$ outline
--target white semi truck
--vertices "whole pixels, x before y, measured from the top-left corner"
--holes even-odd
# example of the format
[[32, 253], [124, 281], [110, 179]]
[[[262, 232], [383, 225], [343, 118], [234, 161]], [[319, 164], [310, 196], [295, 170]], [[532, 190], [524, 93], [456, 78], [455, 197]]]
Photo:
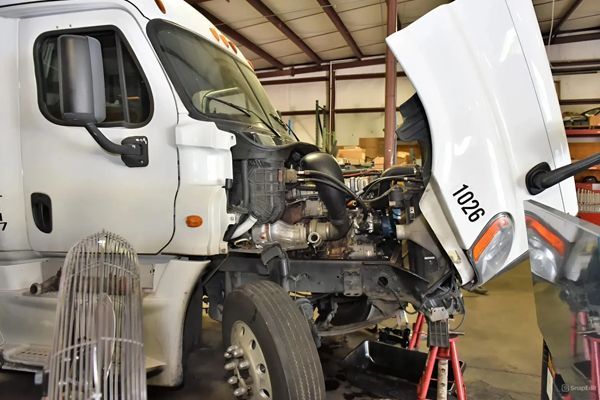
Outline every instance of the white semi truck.
[[[105, 229], [125, 237], [140, 255], [143, 290], [145, 355], [150, 384], [172, 386], [182, 382], [185, 357], [199, 341], [202, 299], [207, 297], [210, 317], [223, 322], [223, 337], [236, 396], [258, 399], [324, 399], [324, 383], [316, 349], [320, 336], [350, 332], [395, 314], [410, 304], [428, 317], [430, 325], [447, 331], [449, 318], [464, 311], [459, 287], [480, 285], [515, 263], [527, 250], [522, 200], [530, 198], [571, 214], [577, 212], [573, 179], [532, 191], [538, 175], [571, 162], [552, 77], [531, 2], [516, 0], [460, 0], [438, 8], [386, 40], [418, 93], [400, 108], [405, 120], [398, 131], [399, 140], [419, 140], [423, 155], [422, 166], [399, 166], [388, 169], [357, 194], [344, 185], [344, 174], [333, 157], [291, 137], [243, 54], [216, 27], [182, 0], [80, 0], [36, 1], [8, 0], [0, 4], [0, 90], [2, 94], [0, 148], [0, 367], [34, 371], [44, 367], [52, 342], [57, 294], [54, 279], [70, 246], [82, 238]], [[430, 340], [446, 340], [431, 334]]]

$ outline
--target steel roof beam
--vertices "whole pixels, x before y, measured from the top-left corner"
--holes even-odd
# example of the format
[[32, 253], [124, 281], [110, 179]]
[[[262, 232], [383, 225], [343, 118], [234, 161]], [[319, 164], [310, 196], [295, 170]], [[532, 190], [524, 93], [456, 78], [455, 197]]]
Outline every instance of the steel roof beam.
[[329, 1], [330, 0], [316, 0], [320, 5], [325, 13], [327, 15], [353, 52], [356, 58], [360, 59], [363, 58], [363, 54], [359, 47], [351, 35], [351, 34]]
[[560, 31], [560, 29], [565, 22], [566, 22], [576, 9], [580, 6], [583, 1], [584, 0], [574, 0], [574, 1], [571, 5], [566, 11], [557, 23], [556, 26], [554, 26], [552, 30], [553, 32], [552, 36], [551, 41], [557, 36]]
[[247, 0], [249, 4], [253, 7], [298, 47], [315, 63], [319, 64], [323, 62], [323, 60], [294, 32], [278, 17], [274, 14], [272, 10], [265, 5], [261, 0]]
[[245, 47], [275, 67], [281, 69], [286, 66], [281, 62], [254, 43], [246, 37], [235, 30], [226, 24], [221, 20], [207, 11], [201, 8], [194, 3], [193, 0], [187, 0], [193, 6], [215, 25], [220, 31], [240, 45]]
[[[292, 66], [279, 71], [277, 70], [260, 70], [256, 71], [257, 75], [260, 79], [285, 76], [293, 76], [301, 74], [325, 71], [329, 71], [329, 63], [315, 66]], [[385, 55], [371, 58], [359, 60], [354, 60], [350, 61], [346, 60], [337, 60], [332, 66], [334, 70], [367, 66], [385, 64]]]
[[592, 32], [584, 34], [566, 35], [562, 35], [557, 37], [551, 41], [551, 44], [555, 44], [574, 43], [579, 42], [596, 40], [600, 40], [600, 32]]

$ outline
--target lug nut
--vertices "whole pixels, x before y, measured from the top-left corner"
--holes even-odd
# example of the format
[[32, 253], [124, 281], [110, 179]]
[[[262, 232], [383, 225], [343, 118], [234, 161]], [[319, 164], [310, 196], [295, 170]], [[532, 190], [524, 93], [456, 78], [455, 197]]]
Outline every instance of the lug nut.
[[233, 370], [238, 366], [238, 362], [237, 361], [233, 361], [226, 364], [225, 365], [225, 370], [229, 371]]
[[242, 387], [241, 387], [234, 390], [234, 396], [239, 397], [243, 396], [247, 394], [247, 389]]
[[239, 347], [236, 345], [232, 345], [227, 348], [226, 352], [231, 353], [238, 349]]
[[237, 384], [238, 383], [238, 379], [237, 376], [232, 376], [227, 380], [228, 384], [233, 385]]
[[244, 353], [243, 349], [237, 349], [233, 351], [233, 357], [238, 358], [243, 356], [244, 354]]
[[238, 366], [240, 367], [239, 368], [243, 370], [248, 369], [250, 365], [249, 361], [245, 360], [241, 361]]

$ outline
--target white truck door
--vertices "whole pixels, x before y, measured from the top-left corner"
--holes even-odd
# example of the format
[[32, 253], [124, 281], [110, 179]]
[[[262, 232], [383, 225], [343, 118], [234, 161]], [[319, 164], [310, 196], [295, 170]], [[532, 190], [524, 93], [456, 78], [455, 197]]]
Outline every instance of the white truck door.
[[[175, 144], [175, 127], [177, 123], [177, 109], [173, 93], [161, 67], [139, 23], [126, 10], [107, 9], [27, 18], [20, 20], [19, 35], [20, 106], [24, 189], [29, 241], [34, 250], [48, 252], [63, 252], [82, 237], [103, 229], [110, 230], [125, 237], [139, 253], [157, 253], [169, 243], [174, 231], [174, 202], [178, 186], [177, 150]], [[56, 38], [64, 33], [93, 36], [101, 42], [106, 90], [106, 120], [98, 126], [107, 138], [117, 143], [130, 136], [144, 136], [148, 138], [149, 165], [141, 168], [126, 167], [121, 158], [103, 151], [83, 127], [66, 126], [61, 120], [58, 98], [58, 86]]]

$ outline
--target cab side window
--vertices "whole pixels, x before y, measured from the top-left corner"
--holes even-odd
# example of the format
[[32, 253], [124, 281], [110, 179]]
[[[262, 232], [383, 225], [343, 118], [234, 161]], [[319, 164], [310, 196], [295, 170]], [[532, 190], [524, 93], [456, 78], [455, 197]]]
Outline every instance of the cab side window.
[[[104, 30], [91, 32], [75, 33], [93, 37], [100, 41], [102, 50], [105, 87], [106, 109], [106, 120], [98, 126], [120, 126], [133, 127], [145, 124], [150, 119], [152, 108], [151, 98], [147, 82], [137, 62], [118, 33], [113, 30]], [[39, 39], [36, 48], [36, 62], [39, 102], [41, 110], [47, 118], [56, 123], [61, 123], [59, 96], [57, 41], [59, 34], [54, 35], [45, 35]]]

